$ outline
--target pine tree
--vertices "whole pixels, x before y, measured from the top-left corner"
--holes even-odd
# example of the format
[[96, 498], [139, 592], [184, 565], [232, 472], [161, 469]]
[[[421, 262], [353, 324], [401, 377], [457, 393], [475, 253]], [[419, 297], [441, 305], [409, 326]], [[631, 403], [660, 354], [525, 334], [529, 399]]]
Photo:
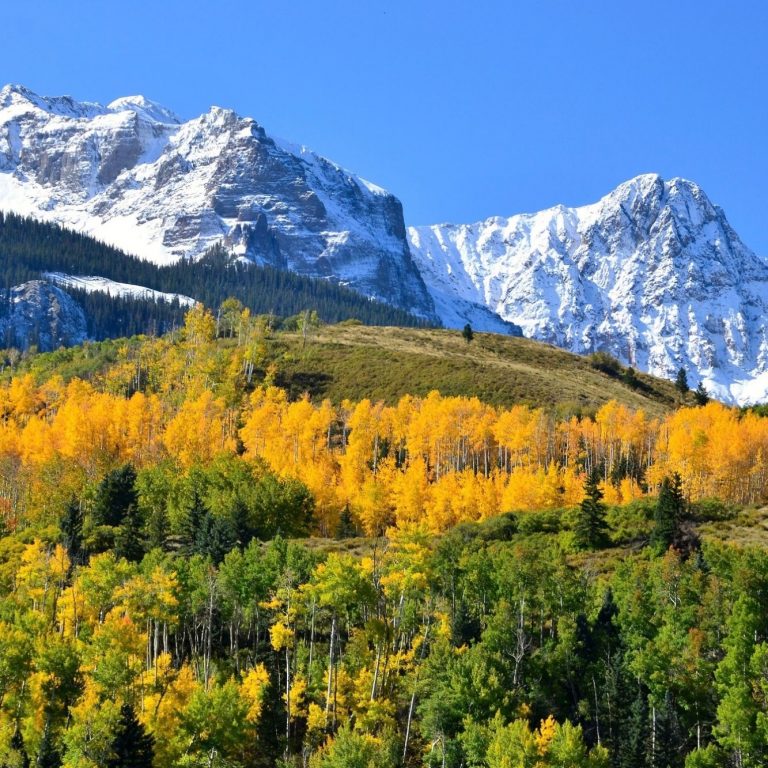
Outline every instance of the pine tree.
[[710, 397], [708, 392], [706, 388], [704, 387], [703, 382], [699, 382], [698, 386], [694, 392], [694, 399], [697, 406], [705, 406], [709, 401]]
[[246, 503], [241, 498], [236, 498], [232, 504], [231, 518], [232, 522], [231, 527], [235, 542], [243, 549], [253, 539], [254, 533], [250, 519], [250, 512]]
[[169, 531], [169, 524], [167, 511], [163, 505], [159, 505], [151, 511], [146, 527], [147, 544], [149, 549], [160, 549], [165, 550], [167, 546]]
[[154, 756], [154, 739], [151, 734], [147, 734], [145, 728], [137, 719], [133, 707], [125, 703], [121, 709], [120, 723], [111, 746], [114, 755], [106, 764], [107, 768], [151, 768]]
[[138, 495], [135, 488], [136, 476], [135, 470], [131, 464], [127, 464], [106, 474], [97, 489], [93, 512], [94, 521], [96, 525], [106, 525], [115, 527], [121, 525], [128, 509], [131, 505], [138, 506]]
[[4, 764], [9, 766], [12, 765], [21, 768], [30, 768], [30, 761], [27, 754], [23, 737], [17, 723], [16, 728], [11, 738], [10, 745], [11, 749], [15, 754], [13, 758], [13, 762]]
[[630, 705], [623, 719], [621, 731], [623, 736], [618, 742], [618, 748], [615, 763], [619, 768], [645, 768], [650, 752], [650, 744], [649, 713], [647, 699], [647, 691], [642, 684], [638, 683], [637, 692]]
[[471, 326], [468, 322], [464, 327], [462, 331], [462, 335], [466, 342], [469, 343], [473, 340], [473, 335], [474, 337], [473, 331]]
[[144, 544], [142, 540], [142, 521], [136, 505], [130, 504], [126, 511], [122, 523], [119, 527], [115, 539], [114, 551], [116, 556], [124, 558], [131, 562], [139, 562], [144, 554]]
[[70, 560], [73, 566], [83, 563], [83, 549], [82, 551], [83, 537], [82, 533], [83, 527], [83, 513], [79, 501], [74, 497], [68, 504], [65, 510], [64, 515], [60, 523], [61, 537], [61, 542], [66, 549]]
[[357, 535], [354, 523], [349, 506], [346, 504], [340, 515], [335, 534], [335, 538], [339, 540], [350, 538], [352, 538]]
[[654, 527], [651, 537], [651, 543], [658, 553], [666, 551], [679, 537], [681, 523], [685, 514], [685, 502], [683, 494], [681, 476], [675, 472], [671, 479], [666, 477], [662, 482], [654, 514]]
[[210, 512], [199, 494], [195, 489], [191, 502], [187, 508], [186, 513], [182, 521], [181, 528], [182, 549], [187, 554], [194, 554], [198, 552], [198, 545], [201, 535], [200, 530], [207, 526], [207, 520], [210, 516]]
[[678, 391], [684, 396], [689, 390], [689, 386], [685, 369], [681, 367], [678, 371], [676, 377], [675, 382], [675, 386]]
[[607, 544], [608, 540], [607, 533], [607, 525], [605, 519], [605, 506], [602, 502], [603, 492], [599, 487], [597, 470], [588, 475], [584, 485], [585, 497], [581, 504], [574, 531], [574, 543], [578, 549], [596, 549]]

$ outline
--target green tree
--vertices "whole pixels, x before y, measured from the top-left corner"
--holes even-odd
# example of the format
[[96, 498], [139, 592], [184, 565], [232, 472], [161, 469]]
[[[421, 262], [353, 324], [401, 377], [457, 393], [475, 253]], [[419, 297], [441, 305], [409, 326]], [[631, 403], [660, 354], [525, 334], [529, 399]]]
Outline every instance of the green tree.
[[662, 553], [678, 539], [680, 532], [680, 526], [685, 514], [685, 502], [682, 489], [682, 481], [679, 473], [674, 473], [671, 479], [666, 477], [662, 482], [657, 503], [654, 512], [654, 528], [651, 535], [651, 544], [658, 553]]
[[472, 341], [474, 336], [472, 326], [468, 323], [463, 327], [462, 334], [464, 339], [468, 344]]
[[750, 664], [755, 648], [755, 640], [764, 622], [758, 602], [748, 595], [742, 594], [737, 598], [727, 619], [728, 634], [723, 643], [725, 655], [716, 669], [716, 685], [721, 696], [717, 711], [715, 734], [720, 745], [730, 758], [729, 764], [743, 768], [756, 768], [765, 764], [761, 758], [765, 756], [765, 746], [759, 744], [757, 724], [758, 709], [752, 694], [753, 678]]
[[580, 508], [574, 529], [574, 543], [578, 549], [596, 549], [606, 545], [608, 541], [607, 532], [608, 528], [605, 518], [606, 507], [602, 501], [603, 493], [599, 486], [597, 470], [593, 470], [587, 477], [584, 487], [585, 497], [581, 503]]
[[107, 761], [106, 768], [151, 768], [154, 754], [154, 739], [152, 735], [147, 733], [144, 726], [137, 720], [133, 707], [125, 703], [120, 710], [120, 718], [112, 744], [113, 757]]
[[631, 366], [630, 366], [624, 370], [622, 374], [622, 381], [629, 387], [634, 389], [639, 387], [641, 382], [637, 377], [635, 369]]
[[131, 504], [126, 510], [123, 520], [116, 533], [114, 551], [116, 556], [124, 558], [131, 562], [140, 562], [144, 554], [145, 550], [142, 532], [143, 524], [137, 505]]
[[694, 399], [697, 406], [705, 406], [709, 401], [710, 397], [708, 392], [703, 383], [704, 382], [699, 382], [698, 386], [694, 392]]
[[328, 740], [324, 747], [314, 755], [310, 761], [310, 768], [394, 768], [398, 763], [389, 738], [379, 739], [345, 726], [340, 729], [333, 738]]
[[682, 366], [678, 371], [675, 380], [675, 386], [678, 391], [684, 396], [689, 391], [689, 387], [686, 370]]
[[107, 473], [97, 488], [95, 498], [93, 510], [93, 521], [96, 526], [103, 525], [117, 527], [122, 523], [128, 509], [131, 505], [138, 506], [138, 495], [136, 489], [136, 471], [130, 463]]
[[61, 756], [57, 747], [48, 720], [46, 722], [35, 763], [36, 768], [58, 768], [62, 765]]
[[255, 486], [251, 497], [253, 530], [256, 535], [264, 539], [270, 538], [277, 534], [292, 537], [306, 536], [309, 531], [314, 512], [314, 500], [310, 491], [301, 481], [294, 479], [281, 480], [272, 474], [266, 474]]
[[61, 542], [66, 549], [71, 562], [73, 566], [83, 563], [83, 514], [81, 506], [79, 502], [76, 498], [72, 498], [68, 504], [60, 523], [61, 537]]

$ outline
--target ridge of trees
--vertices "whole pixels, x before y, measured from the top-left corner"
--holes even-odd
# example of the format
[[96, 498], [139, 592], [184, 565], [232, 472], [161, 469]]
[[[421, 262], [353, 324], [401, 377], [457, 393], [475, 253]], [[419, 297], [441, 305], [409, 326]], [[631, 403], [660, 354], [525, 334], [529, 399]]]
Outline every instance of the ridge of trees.
[[[79, 276], [97, 275], [114, 281], [138, 285], [162, 292], [185, 295], [216, 308], [229, 296], [238, 299], [254, 313], [288, 317], [300, 314], [307, 309], [314, 310], [324, 323], [355, 319], [365, 324], [428, 328], [428, 323], [401, 309], [373, 300], [334, 282], [236, 260], [222, 246], [214, 246], [199, 260], [184, 259], [171, 265], [159, 266], [52, 223], [41, 222], [11, 213], [0, 212], [0, 292], [0, 315], [9, 311], [8, 292], [11, 287], [40, 277], [47, 271]], [[90, 338], [99, 339], [143, 333], [161, 334], [182, 325], [186, 307], [179, 306], [178, 302], [114, 296], [101, 292], [87, 292], [83, 289], [60, 286], [85, 308]]]

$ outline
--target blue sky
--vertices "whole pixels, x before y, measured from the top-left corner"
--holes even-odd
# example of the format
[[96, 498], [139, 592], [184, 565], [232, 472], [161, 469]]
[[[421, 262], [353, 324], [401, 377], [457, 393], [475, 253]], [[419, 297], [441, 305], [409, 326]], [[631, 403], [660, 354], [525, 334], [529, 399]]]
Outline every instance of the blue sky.
[[511, 1], [295, 0], [291, 3], [255, 0], [181, 1], [28, 0], [5, 4], [0, 19], [0, 82], [19, 82], [45, 95], [69, 94], [79, 99], [106, 102], [122, 95], [141, 93], [166, 105], [188, 119], [216, 104], [255, 118], [271, 133], [306, 145], [399, 195], [409, 224], [471, 221], [543, 208], [561, 202], [572, 206], [593, 201], [630, 176], [651, 171], [694, 179], [722, 207], [747, 245], [768, 258], [768, 2], [667, 0]]

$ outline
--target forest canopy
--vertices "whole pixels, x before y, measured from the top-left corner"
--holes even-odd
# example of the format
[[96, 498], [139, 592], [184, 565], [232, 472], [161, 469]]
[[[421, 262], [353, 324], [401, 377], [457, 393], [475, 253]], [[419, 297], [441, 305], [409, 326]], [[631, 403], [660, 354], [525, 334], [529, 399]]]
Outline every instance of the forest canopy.
[[559, 416], [556, 411], [522, 405], [492, 406], [472, 397], [406, 396], [394, 403], [292, 397], [276, 384], [280, 369], [263, 358], [267, 326], [237, 303], [215, 315], [199, 305], [189, 312], [178, 334], [88, 348], [89, 375], [71, 375], [69, 351], [22, 362], [7, 356], [0, 396], [0, 766], [304, 766], [315, 768], [414, 766], [561, 767], [762, 766], [768, 757], [768, 555], [764, 548], [727, 543], [707, 534], [706, 524], [767, 500], [768, 419], [713, 402], [652, 417], [612, 400], [590, 415]]

